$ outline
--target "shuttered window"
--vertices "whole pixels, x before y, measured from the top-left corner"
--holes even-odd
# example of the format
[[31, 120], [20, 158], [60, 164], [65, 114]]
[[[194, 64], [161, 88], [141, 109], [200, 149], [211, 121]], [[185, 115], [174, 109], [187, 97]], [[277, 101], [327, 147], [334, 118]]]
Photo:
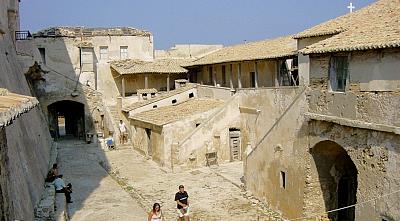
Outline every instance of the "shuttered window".
[[81, 68], [83, 72], [93, 72], [94, 70], [93, 53], [93, 48], [81, 48]]
[[348, 57], [346, 56], [332, 56], [330, 60], [329, 75], [329, 79], [330, 87], [332, 91], [338, 91], [343, 92], [345, 91], [348, 77]]
[[130, 58], [128, 56], [128, 46], [120, 46], [120, 58], [122, 59], [126, 59]]

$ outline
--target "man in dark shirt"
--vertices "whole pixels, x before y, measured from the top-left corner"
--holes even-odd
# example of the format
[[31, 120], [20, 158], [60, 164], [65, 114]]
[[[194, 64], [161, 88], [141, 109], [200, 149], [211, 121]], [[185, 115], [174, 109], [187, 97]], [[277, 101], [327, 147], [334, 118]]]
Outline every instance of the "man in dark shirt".
[[189, 221], [189, 204], [188, 197], [189, 197], [187, 193], [184, 189], [184, 186], [182, 185], [179, 186], [179, 190], [175, 195], [175, 200], [177, 203], [177, 211], [179, 216], [179, 220], [182, 221]]

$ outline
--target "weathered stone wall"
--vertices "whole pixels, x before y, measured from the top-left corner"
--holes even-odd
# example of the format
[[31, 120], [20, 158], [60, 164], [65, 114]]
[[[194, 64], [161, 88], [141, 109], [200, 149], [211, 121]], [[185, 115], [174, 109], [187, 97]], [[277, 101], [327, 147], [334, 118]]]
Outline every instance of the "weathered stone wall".
[[[399, 190], [400, 184], [400, 177], [397, 172], [400, 167], [400, 142], [399, 135], [389, 133], [343, 126], [333, 123], [318, 121], [311, 121], [309, 127], [309, 149], [313, 148], [317, 143], [327, 140], [333, 141], [343, 147], [355, 165], [358, 173], [357, 203], [362, 203], [375, 198], [379, 198], [372, 201], [356, 207], [356, 220], [379, 220], [385, 217], [389, 220], [400, 220], [400, 207], [398, 203], [400, 200], [400, 193], [398, 193], [381, 198], [380, 196]], [[323, 193], [317, 170], [310, 154], [310, 157], [307, 164], [305, 203], [305, 209], [306, 215], [323, 212], [325, 211], [325, 203], [322, 197]], [[325, 162], [317, 162], [322, 164]], [[333, 195], [337, 193], [330, 193]]]
[[233, 92], [230, 88], [222, 87], [217, 87], [205, 85], [197, 85], [197, 90], [199, 99], [200, 98], [206, 98], [224, 100], [228, 100], [232, 97], [233, 93]]
[[[217, 109], [215, 113], [202, 123], [182, 140], [180, 140], [178, 145], [175, 149], [177, 158], [174, 164], [179, 164], [197, 166], [204, 165], [206, 152], [211, 150], [212, 152], [214, 146], [219, 148], [214, 148], [217, 152], [219, 161], [230, 161], [230, 152], [228, 138], [229, 140], [229, 128], [240, 128], [239, 98], [235, 95], [228, 100], [222, 107]], [[190, 158], [196, 158], [196, 164], [191, 162]]]
[[[179, 150], [176, 149], [176, 145], [180, 142], [187, 136], [196, 129], [196, 124], [201, 124], [206, 121], [209, 117], [216, 113], [214, 109], [209, 111], [205, 112], [194, 115], [182, 120], [168, 124], [163, 127], [163, 142], [164, 146], [163, 153], [165, 157], [164, 163], [167, 167], [171, 167], [171, 157], [173, 157], [173, 163], [176, 163], [176, 161], [179, 157]], [[201, 162], [201, 160], [204, 160], [202, 156], [196, 156], [197, 152], [193, 155], [193, 159], [188, 161], [197, 165], [204, 165], [204, 162]], [[220, 154], [222, 148], [217, 150]], [[195, 160], [195, 161], [199, 160], [198, 164], [195, 164], [198, 162], [191, 162]], [[191, 136], [199, 136], [197, 134]], [[208, 147], [211, 150], [212, 146]], [[170, 154], [172, 150], [172, 155]], [[208, 142], [212, 142], [211, 140]]]
[[7, 143], [6, 134], [5, 128], [0, 128], [0, 220], [14, 220], [14, 213], [13, 215], [9, 191], [9, 185], [10, 187], [9, 179], [10, 173], [8, 165], [9, 164], [8, 151]]
[[[7, 155], [9, 159], [9, 182], [13, 184], [9, 186], [9, 202], [12, 207], [12, 212], [11, 219], [28, 220], [33, 220], [33, 213], [35, 204], [37, 203], [43, 190], [44, 178], [47, 172], [48, 167], [51, 138], [47, 127], [46, 120], [42, 114], [40, 108], [35, 108], [14, 121], [12, 125], [6, 127], [6, 134], [8, 150]], [[0, 12], [1, 29], [6, 30], [4, 34], [0, 34], [0, 87], [6, 88], [11, 92], [27, 95], [31, 96], [30, 90], [26, 81], [23, 70], [17, 58], [16, 49], [13, 42], [13, 37], [14, 33], [9, 33], [7, 11], [10, 3], [17, 7], [16, 11], [18, 15], [18, 0], [13, 1], [1, 1], [0, 6]], [[9, 21], [14, 24], [18, 24], [18, 21]]]
[[[369, 91], [373, 92], [380, 91], [400, 91], [400, 70], [398, 67], [400, 64], [400, 49], [386, 49], [379, 51], [356, 52], [348, 53], [344, 53], [340, 54], [349, 56], [348, 65], [348, 85], [346, 86], [346, 90], [355, 91]], [[326, 90], [330, 89], [329, 86], [329, 67], [330, 55], [312, 55], [309, 62], [310, 68], [310, 86], [316, 89], [316, 88]]]
[[[304, 118], [302, 115], [307, 109], [306, 97], [303, 88], [292, 87], [292, 88], [258, 89], [260, 90], [239, 90], [240, 98], [242, 138], [242, 149], [247, 148], [245, 156], [245, 177], [247, 190], [251, 191], [255, 196], [264, 201], [269, 203], [271, 207], [278, 211], [281, 211], [285, 217], [294, 218], [301, 216], [304, 213], [302, 208], [304, 203], [303, 199], [305, 176], [305, 160], [308, 141], [307, 136], [307, 127], [304, 123]], [[281, 172], [285, 173], [285, 188], [282, 183]]]

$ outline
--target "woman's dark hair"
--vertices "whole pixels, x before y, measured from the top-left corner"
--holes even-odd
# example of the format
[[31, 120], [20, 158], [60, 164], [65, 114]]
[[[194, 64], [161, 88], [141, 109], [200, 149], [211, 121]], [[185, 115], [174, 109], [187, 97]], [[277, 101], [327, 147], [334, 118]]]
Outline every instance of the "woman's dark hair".
[[153, 210], [151, 211], [156, 212], [156, 207], [158, 206], [161, 210], [161, 207], [159, 203], [154, 203], [153, 208]]

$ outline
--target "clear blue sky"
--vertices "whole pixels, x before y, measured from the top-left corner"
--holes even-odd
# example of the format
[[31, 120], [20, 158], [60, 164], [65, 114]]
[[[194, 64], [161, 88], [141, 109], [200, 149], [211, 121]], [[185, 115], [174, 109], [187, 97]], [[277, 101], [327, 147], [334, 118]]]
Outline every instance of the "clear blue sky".
[[[168, 48], [176, 44], [190, 43], [209, 44], [220, 44], [229, 45], [241, 43], [245, 40], [250, 41], [258, 40], [296, 33], [326, 20], [348, 13], [347, 6], [351, 0], [214, 0], [22, 0], [20, 4], [21, 16], [21, 29], [35, 32], [41, 29], [52, 26], [75, 26], [98, 27], [127, 26], [147, 30], [153, 33], [155, 48], [160, 49]], [[356, 10], [375, 1], [373, 0], [353, 0]]]

